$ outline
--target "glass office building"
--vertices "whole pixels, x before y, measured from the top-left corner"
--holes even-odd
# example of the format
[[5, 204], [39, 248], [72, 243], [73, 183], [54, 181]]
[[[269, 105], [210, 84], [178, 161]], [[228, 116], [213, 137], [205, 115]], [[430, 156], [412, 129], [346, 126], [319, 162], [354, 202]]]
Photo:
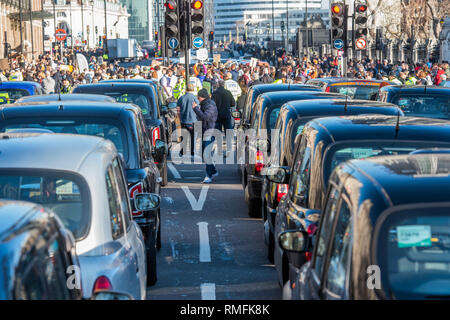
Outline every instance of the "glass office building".
[[144, 40], [153, 40], [152, 19], [152, 9], [153, 5], [151, 0], [120, 0], [126, 7], [130, 15], [128, 23], [129, 38], [134, 38], [140, 43]]

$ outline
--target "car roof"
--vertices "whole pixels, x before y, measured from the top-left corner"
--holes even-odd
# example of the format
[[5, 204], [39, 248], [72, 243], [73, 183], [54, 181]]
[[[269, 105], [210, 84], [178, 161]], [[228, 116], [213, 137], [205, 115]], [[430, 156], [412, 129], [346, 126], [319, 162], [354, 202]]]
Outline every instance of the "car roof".
[[104, 92], [114, 92], [114, 90], [148, 90], [152, 93], [150, 86], [149, 88], [148, 83], [130, 82], [104, 82], [100, 83], [101, 82], [93, 84], [88, 84], [80, 85], [73, 89], [75, 94], [78, 91], [91, 91], [93, 92], [101, 89]]
[[428, 93], [439, 94], [448, 95], [450, 98], [450, 88], [448, 88], [440, 86], [418, 86], [398, 85], [394, 85], [392, 86], [386, 86], [381, 89], [383, 91], [389, 91], [397, 93], [423, 93], [427, 94]]
[[3, 81], [5, 82], [0, 81], [0, 88], [2, 87], [11, 88], [30, 87], [39, 87], [40, 85], [39, 83], [31, 81]]
[[330, 93], [319, 91], [314, 91], [294, 90], [296, 91], [279, 92], [281, 91], [267, 92], [260, 95], [260, 99], [268, 99], [275, 104], [279, 102], [284, 102], [288, 100], [295, 100], [301, 98], [306, 98], [311, 97], [312, 100], [315, 96], [321, 97], [325, 97], [336, 98], [340, 97], [345, 98], [345, 95], [340, 94], [336, 93]]
[[[357, 140], [370, 140], [395, 139], [400, 140], [404, 139], [409, 140], [412, 138], [423, 141], [450, 141], [450, 121], [438, 119], [381, 115], [372, 114], [368, 115], [337, 117], [328, 117], [315, 119], [308, 123], [316, 130], [324, 132], [334, 141]], [[399, 130], [396, 133], [397, 121]]]
[[126, 112], [126, 110], [134, 109], [138, 110], [139, 107], [129, 104], [104, 102], [88, 101], [49, 101], [47, 102], [41, 102], [19, 103], [8, 105], [4, 105], [0, 107], [0, 111], [2, 114], [2, 119], [5, 120], [20, 117], [20, 118], [24, 117], [57, 115], [59, 112], [63, 117], [72, 116], [106, 117], [118, 118], [121, 113]]
[[358, 82], [377, 83], [392, 83], [386, 80], [377, 80], [365, 79], [345, 78], [341, 78], [331, 77], [329, 78], [320, 78], [312, 79], [307, 82], [320, 81], [329, 84], [352, 82]]
[[30, 219], [30, 217], [34, 216], [40, 212], [42, 208], [38, 205], [33, 203], [16, 201], [12, 201], [0, 200], [0, 242], [11, 233], [15, 230], [18, 225], [23, 225], [26, 220]]
[[[352, 174], [365, 185], [369, 184], [394, 206], [405, 204], [414, 203], [449, 202], [450, 186], [450, 154], [421, 154], [419, 155], [387, 156], [355, 160], [344, 163], [341, 167], [342, 170], [348, 172], [352, 170], [345, 170], [346, 167], [354, 170]], [[359, 188], [358, 184], [353, 184], [354, 188]], [[361, 198], [361, 203], [365, 200]], [[352, 194], [351, 190], [347, 191]]]
[[116, 152], [116, 148], [111, 141], [98, 137], [83, 135], [34, 133], [20, 134], [2, 133], [0, 136], [0, 168], [34, 168], [78, 172], [87, 156], [94, 153], [110, 155], [111, 152]]
[[351, 114], [353, 109], [358, 108], [358, 110], [365, 110], [371, 113], [378, 111], [383, 114], [396, 115], [399, 111], [403, 116], [403, 113], [399, 107], [393, 104], [381, 102], [364, 100], [353, 100], [349, 99], [346, 103], [345, 99], [312, 99], [308, 100], [302, 100], [290, 101], [283, 106], [283, 108], [288, 109], [295, 110], [298, 116], [319, 115], [325, 115], [331, 111], [340, 110], [345, 114], [345, 110], [347, 105], [347, 111]]
[[280, 91], [301, 90], [322, 91], [316, 87], [310, 85], [300, 84], [258, 84], [253, 86], [249, 89], [252, 89], [257, 92], [262, 93], [273, 91]]
[[72, 100], [77, 101], [94, 101], [115, 103], [117, 101], [111, 97], [103, 95], [97, 94], [85, 94], [79, 93], [81, 94], [58, 94], [42, 95], [26, 96], [21, 98], [16, 101], [16, 103], [23, 103], [47, 101], [68, 101]]

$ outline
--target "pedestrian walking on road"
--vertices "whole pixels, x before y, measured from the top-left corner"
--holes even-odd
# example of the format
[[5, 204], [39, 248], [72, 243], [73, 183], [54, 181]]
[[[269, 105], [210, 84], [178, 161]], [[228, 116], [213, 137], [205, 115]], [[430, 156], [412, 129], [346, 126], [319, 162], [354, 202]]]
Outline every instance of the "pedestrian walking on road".
[[237, 104], [232, 94], [229, 90], [225, 89], [225, 81], [219, 79], [219, 88], [213, 93], [212, 98], [214, 101], [218, 111], [218, 117], [216, 125], [216, 128], [222, 132], [222, 127], [225, 133], [227, 129], [233, 129], [233, 119], [231, 113], [231, 108]]
[[[215, 128], [218, 115], [218, 111], [215, 102], [210, 98], [207, 89], [201, 89], [198, 93], [198, 99], [200, 102], [200, 106], [194, 103], [193, 108], [196, 114], [198, 119], [202, 121], [203, 143], [203, 155], [206, 148], [214, 142], [215, 138], [206, 132], [210, 129], [214, 129]], [[208, 156], [206, 159], [206, 176], [203, 183], [212, 183], [214, 177], [217, 177], [219, 174], [212, 160], [212, 156]], [[205, 161], [205, 155], [204, 158]]]
[[[187, 92], [182, 97], [178, 99], [177, 104], [178, 109], [179, 107], [180, 113], [180, 119], [181, 127], [185, 129], [189, 132], [190, 136], [190, 151], [191, 155], [194, 155], [195, 140], [194, 139], [194, 124], [197, 119], [196, 115], [193, 108], [194, 104], [199, 106], [200, 102], [195, 95], [195, 90], [194, 85], [189, 83], [187, 86]], [[179, 154], [182, 155], [182, 152]]]

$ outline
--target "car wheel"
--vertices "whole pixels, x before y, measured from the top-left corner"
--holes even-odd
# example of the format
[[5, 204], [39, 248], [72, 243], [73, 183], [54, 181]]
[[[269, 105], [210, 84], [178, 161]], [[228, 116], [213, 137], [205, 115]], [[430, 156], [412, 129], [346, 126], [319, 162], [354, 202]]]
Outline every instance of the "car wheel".
[[248, 187], [249, 189], [248, 183], [245, 188], [245, 197], [247, 202], [248, 208], [248, 213], [249, 217], [254, 218], [260, 218], [261, 212], [261, 201], [260, 201], [257, 199], [251, 199], [249, 198], [249, 194]]
[[157, 277], [156, 258], [156, 251], [157, 253], [155, 242], [153, 235], [147, 240], [150, 242], [147, 248], [147, 285], [150, 286], [154, 285], [157, 281]]
[[161, 186], [166, 186], [168, 183], [168, 174], [167, 169], [168, 171], [167, 164], [167, 158], [165, 161], [165, 164], [162, 170], [161, 175], [162, 179]]

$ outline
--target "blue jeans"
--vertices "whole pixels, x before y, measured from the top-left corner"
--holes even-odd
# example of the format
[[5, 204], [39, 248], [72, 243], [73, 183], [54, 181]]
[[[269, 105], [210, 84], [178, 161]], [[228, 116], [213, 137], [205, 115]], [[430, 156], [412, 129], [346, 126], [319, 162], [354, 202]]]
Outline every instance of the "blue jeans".
[[[206, 173], [207, 177], [212, 178], [212, 175], [216, 173], [217, 173], [217, 171], [215, 165], [211, 163], [212, 164], [206, 164]], [[204, 154], [204, 150], [211, 144], [214, 143], [215, 139], [215, 137], [209, 137], [210, 140], [204, 141], [203, 140], [202, 147], [202, 151]]]

